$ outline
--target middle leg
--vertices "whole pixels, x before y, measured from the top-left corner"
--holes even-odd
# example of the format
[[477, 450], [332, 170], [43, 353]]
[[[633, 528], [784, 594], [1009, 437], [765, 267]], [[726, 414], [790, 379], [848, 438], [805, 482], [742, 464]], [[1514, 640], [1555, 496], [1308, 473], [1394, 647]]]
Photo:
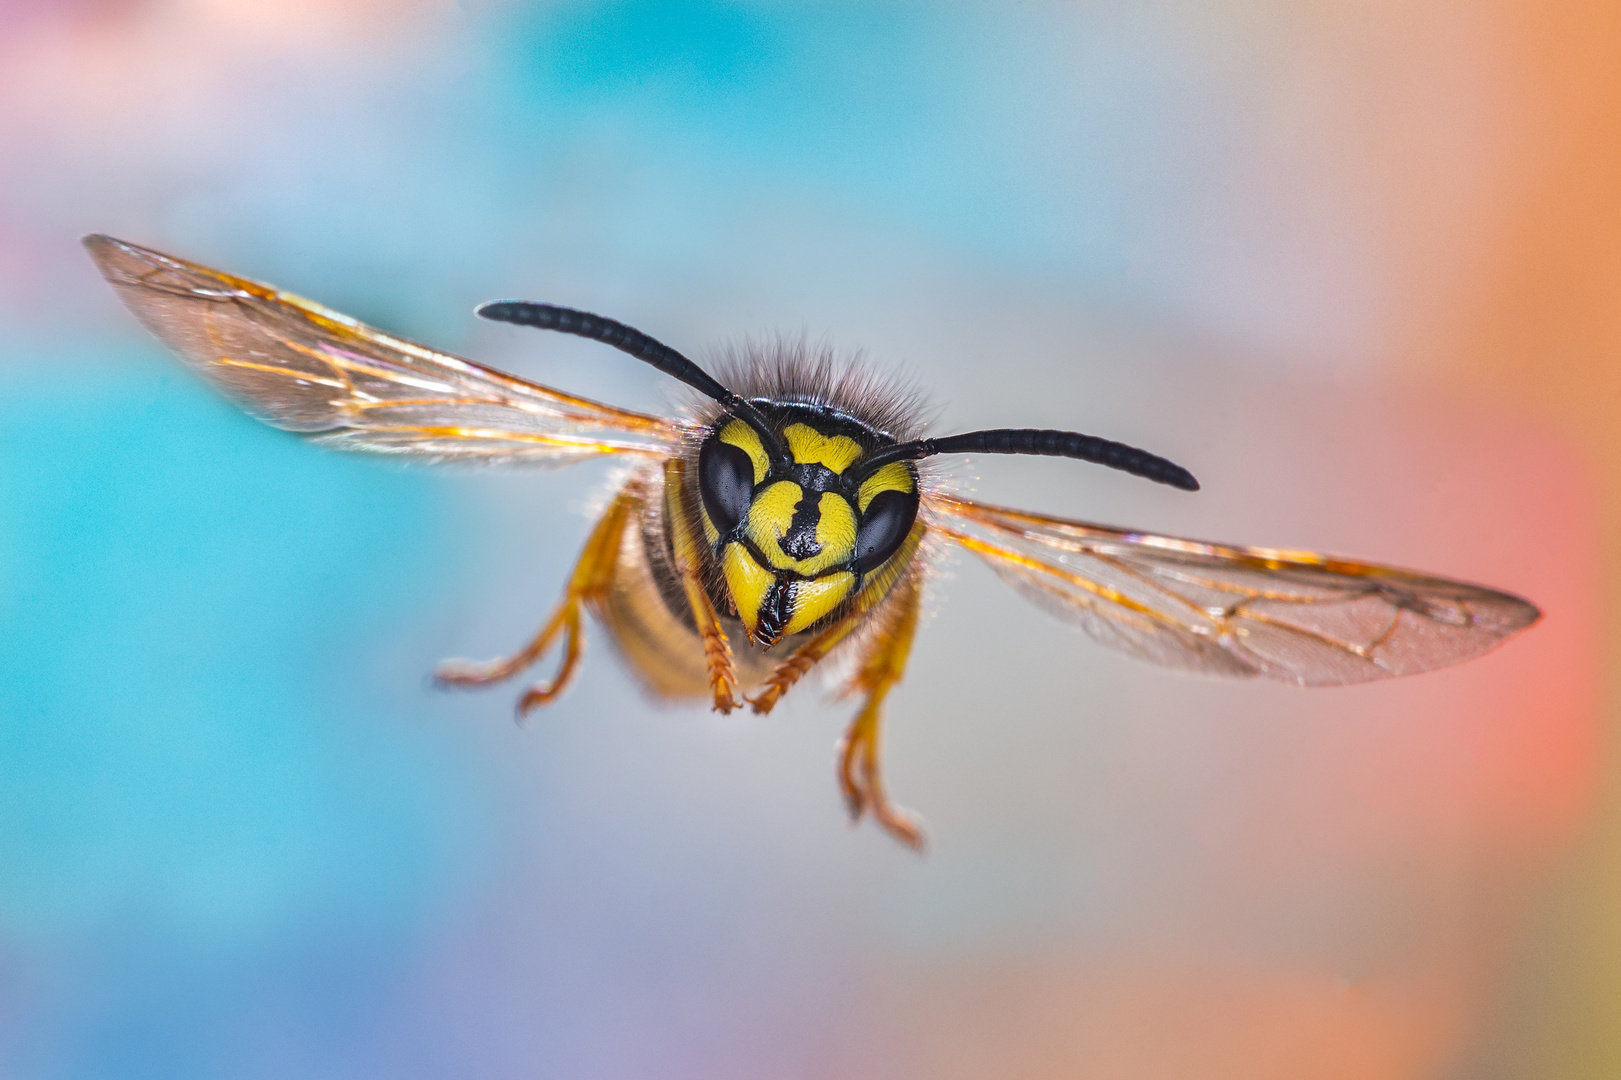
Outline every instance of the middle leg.
[[520, 720], [534, 709], [549, 703], [561, 694], [577, 671], [582, 654], [582, 610], [585, 604], [598, 604], [611, 588], [625, 527], [642, 502], [629, 486], [619, 493], [593, 528], [566, 587], [563, 597], [536, 636], [514, 655], [483, 663], [456, 660], [446, 661], [435, 672], [435, 682], [442, 686], [484, 686], [508, 679], [538, 661], [563, 636], [564, 654], [556, 677], [530, 687], [517, 704]]

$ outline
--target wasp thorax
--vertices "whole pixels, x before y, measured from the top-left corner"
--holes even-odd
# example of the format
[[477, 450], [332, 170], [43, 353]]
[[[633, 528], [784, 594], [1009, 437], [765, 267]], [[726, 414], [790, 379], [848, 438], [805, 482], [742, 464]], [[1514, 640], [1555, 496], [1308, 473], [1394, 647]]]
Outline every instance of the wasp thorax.
[[865, 578], [893, 556], [912, 527], [919, 503], [914, 471], [905, 463], [893, 462], [863, 475], [859, 463], [864, 456], [893, 442], [848, 417], [807, 406], [756, 403], [773, 422], [786, 459], [774, 460], [758, 432], [740, 419], [724, 420], [707, 438], [700, 452], [698, 475], [705, 535], [720, 564], [728, 598], [754, 642], [769, 646], [832, 615], [860, 591]]

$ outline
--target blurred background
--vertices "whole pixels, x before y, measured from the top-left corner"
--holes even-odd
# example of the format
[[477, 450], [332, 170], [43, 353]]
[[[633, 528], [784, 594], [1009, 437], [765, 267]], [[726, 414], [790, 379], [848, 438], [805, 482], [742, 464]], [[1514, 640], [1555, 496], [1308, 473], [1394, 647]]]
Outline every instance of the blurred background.
[[[0, 1077], [1484, 1078], [1621, 1076], [1621, 689], [1616, 680], [1621, 425], [1621, 6], [1584, 0], [1137, 0], [1012, 4], [422, 0], [0, 0]], [[941, 408], [938, 429], [1066, 426], [1139, 444], [1191, 466], [1205, 484], [1196, 497], [1062, 461], [987, 460], [957, 474], [986, 500], [1170, 533], [1345, 553], [1502, 586], [1539, 602], [1545, 622], [1484, 660], [1387, 685], [1313, 691], [1170, 674], [1107, 652], [1028, 605], [973, 561], [943, 566], [904, 686], [889, 700], [889, 784], [929, 822], [926, 858], [844, 821], [830, 759], [850, 707], [802, 690], [768, 719], [646, 704], [599, 636], [569, 697], [519, 728], [510, 688], [444, 695], [424, 681], [440, 657], [498, 655], [526, 638], [556, 598], [610, 472], [447, 472], [319, 451], [243, 417], [164, 354], [120, 307], [76, 242], [97, 230], [286, 287], [395, 332], [630, 408], [666, 409], [672, 393], [653, 371], [598, 346], [474, 321], [476, 302], [519, 295], [613, 314], [701, 358], [745, 337], [808, 336], [916, 376]]]

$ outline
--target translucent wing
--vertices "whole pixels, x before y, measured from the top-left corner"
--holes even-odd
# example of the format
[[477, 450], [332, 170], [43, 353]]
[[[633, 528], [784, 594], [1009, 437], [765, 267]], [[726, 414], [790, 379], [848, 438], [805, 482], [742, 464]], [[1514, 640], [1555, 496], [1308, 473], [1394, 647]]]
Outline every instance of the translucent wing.
[[560, 464], [611, 453], [666, 454], [681, 436], [678, 426], [669, 421], [572, 396], [391, 336], [297, 296], [104, 236], [89, 236], [84, 241], [104, 276], [148, 329], [236, 403], [263, 422], [344, 448], [426, 455], [433, 458]]
[[945, 496], [930, 496], [924, 501], [930, 527], [983, 558], [999, 575], [1032, 600], [1106, 644], [1156, 663], [1219, 674], [1264, 677], [1309, 686], [1342, 685], [1432, 670], [1480, 655], [1539, 618], [1539, 609], [1521, 598], [1479, 586], [1305, 552], [1233, 547], [1145, 534], [1024, 513]]

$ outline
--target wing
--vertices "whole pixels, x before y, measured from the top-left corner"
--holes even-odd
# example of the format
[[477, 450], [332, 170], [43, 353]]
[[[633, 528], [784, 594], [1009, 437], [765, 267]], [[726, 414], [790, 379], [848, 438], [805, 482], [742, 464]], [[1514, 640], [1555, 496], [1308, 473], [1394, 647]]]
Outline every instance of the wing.
[[1538, 608], [1515, 596], [1475, 585], [1305, 552], [1236, 547], [1151, 535], [1024, 513], [936, 494], [924, 500], [930, 527], [981, 557], [1005, 580], [1042, 607], [1082, 627], [1098, 641], [1156, 663], [1217, 674], [1264, 677], [1307, 686], [1342, 685], [1432, 670], [1480, 655], [1540, 618]]
[[424, 455], [439, 459], [565, 464], [605, 453], [664, 454], [678, 443], [681, 428], [670, 421], [572, 396], [391, 336], [294, 295], [98, 234], [83, 242], [126, 305], [152, 333], [245, 410], [266, 423], [343, 448]]

